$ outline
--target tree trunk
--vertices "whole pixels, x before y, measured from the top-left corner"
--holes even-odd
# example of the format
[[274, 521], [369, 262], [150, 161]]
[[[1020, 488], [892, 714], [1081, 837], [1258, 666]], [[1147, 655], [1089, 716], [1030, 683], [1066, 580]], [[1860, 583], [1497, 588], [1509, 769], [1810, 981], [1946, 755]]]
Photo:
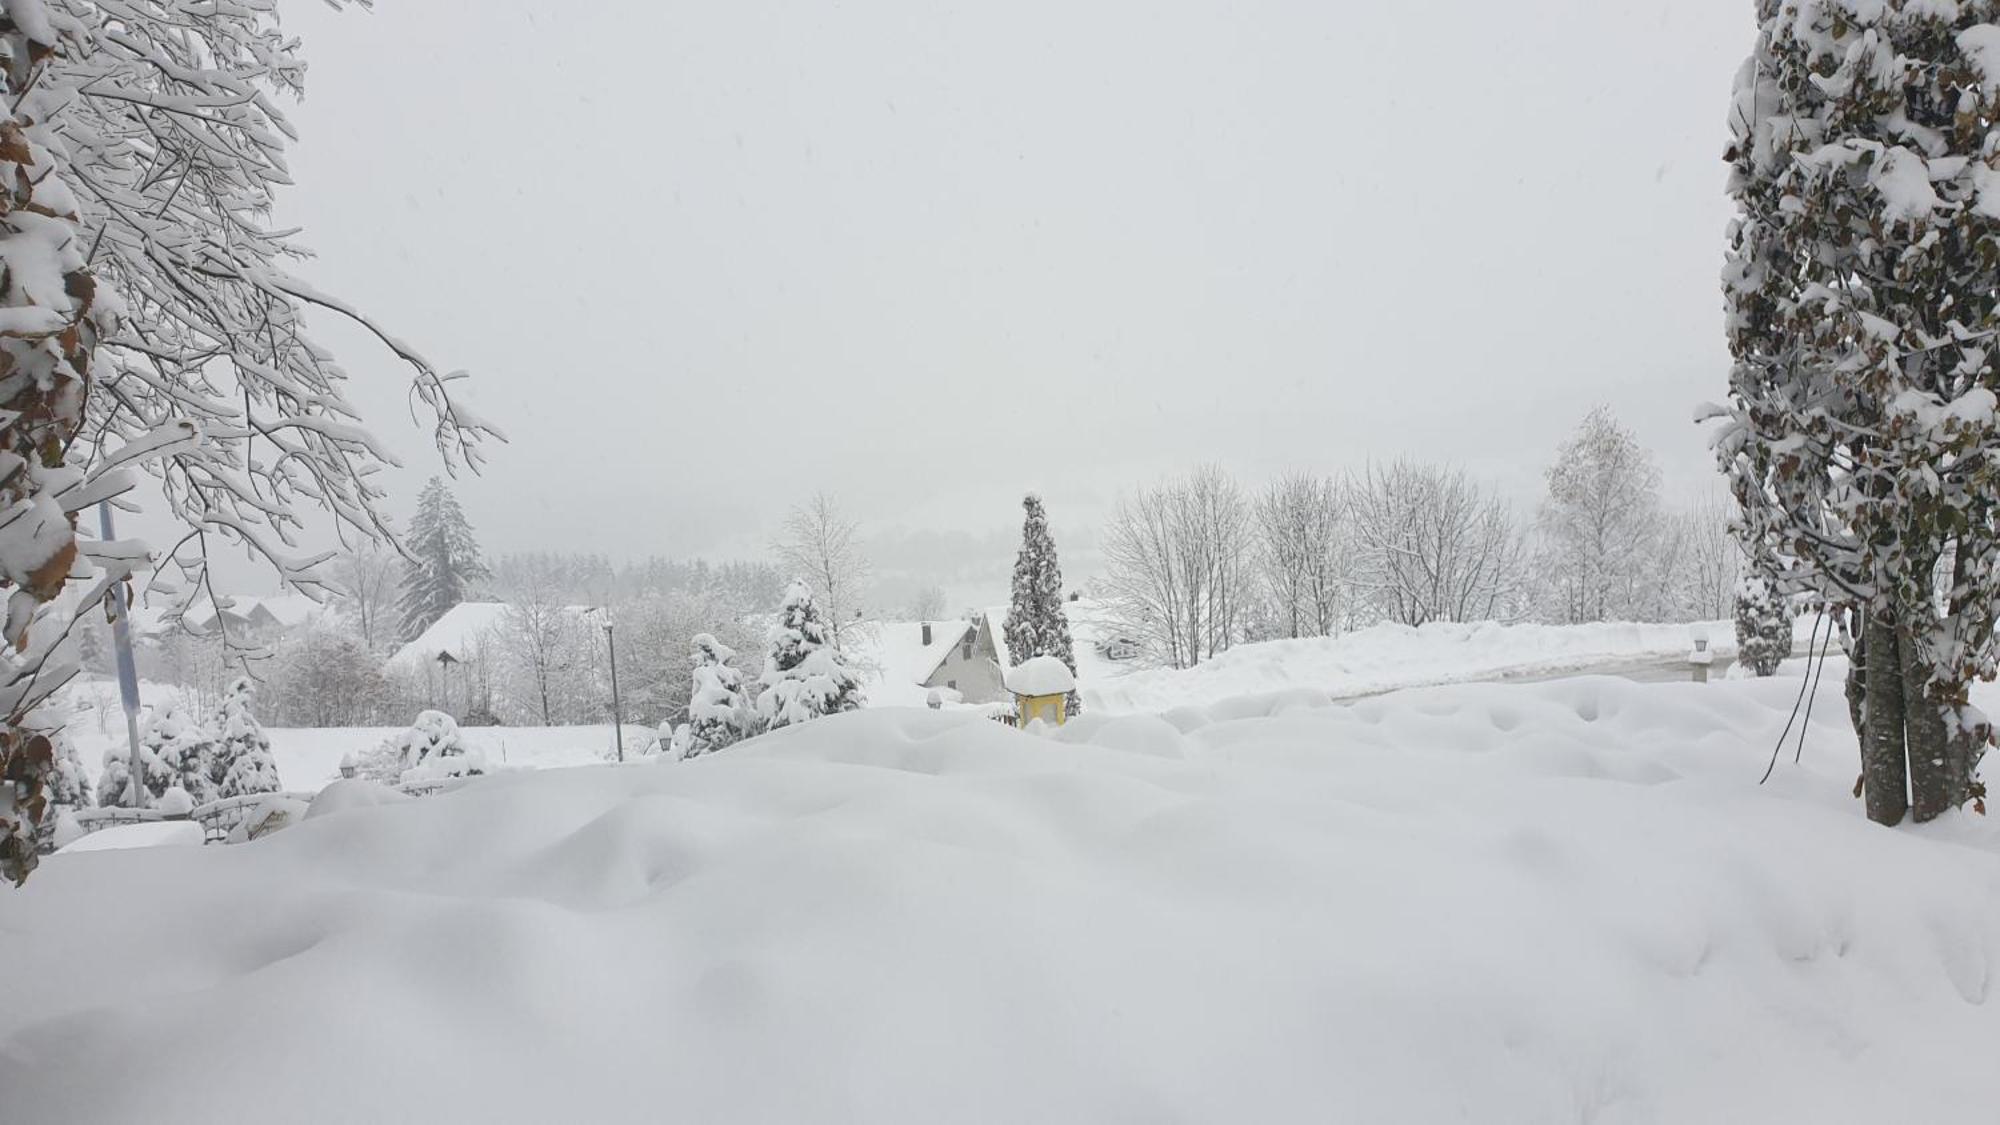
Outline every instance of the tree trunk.
[[1854, 620], [1855, 625], [1845, 686], [1845, 694], [1850, 714], [1850, 719], [1858, 737], [1865, 738], [1867, 649], [1866, 642], [1865, 617], [1857, 613]]
[[1866, 705], [1864, 729], [1860, 732], [1864, 787], [1868, 818], [1878, 823], [1892, 826], [1901, 822], [1908, 810], [1904, 720], [1904, 696], [1899, 638], [1891, 618], [1880, 610], [1869, 610], [1865, 630], [1867, 658], [1865, 672]]
[[1902, 668], [1903, 700], [1907, 738], [1907, 754], [1914, 819], [1919, 823], [1932, 820], [1953, 806], [1952, 792], [1947, 765], [1947, 731], [1943, 708], [1930, 693], [1931, 670], [1911, 629], [1905, 626], [1898, 630], [1899, 655]]

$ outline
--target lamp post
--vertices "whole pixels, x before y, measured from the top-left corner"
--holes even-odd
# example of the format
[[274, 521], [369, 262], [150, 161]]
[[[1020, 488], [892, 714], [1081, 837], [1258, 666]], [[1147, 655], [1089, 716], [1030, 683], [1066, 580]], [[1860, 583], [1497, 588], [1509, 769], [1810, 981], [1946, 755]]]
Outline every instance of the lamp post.
[[[125, 714], [129, 748], [130, 798], [132, 809], [144, 807], [144, 774], [137, 720], [140, 704], [128, 617], [129, 611], [123, 581], [112, 584], [109, 592], [113, 613], [112, 627], [121, 702]], [[108, 500], [99, 503], [101, 538], [108, 543], [115, 538], [111, 508]]]
[[612, 706], [614, 721], [614, 735], [618, 761], [622, 763], [625, 759], [622, 738], [622, 709], [620, 700], [616, 656], [614, 626], [607, 616], [604, 628], [607, 640], [612, 697]]

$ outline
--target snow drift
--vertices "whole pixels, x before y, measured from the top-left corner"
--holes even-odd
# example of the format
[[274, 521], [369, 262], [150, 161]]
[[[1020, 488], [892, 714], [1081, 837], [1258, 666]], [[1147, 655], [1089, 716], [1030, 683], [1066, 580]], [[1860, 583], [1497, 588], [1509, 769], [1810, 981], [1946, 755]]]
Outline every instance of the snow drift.
[[1798, 681], [1646, 685], [1596, 678], [1535, 685], [1463, 685], [1331, 705], [1270, 696], [1172, 716], [1085, 717], [1048, 740], [949, 712], [871, 711], [819, 720], [697, 760], [499, 774], [425, 801], [356, 801], [251, 845], [58, 855], [0, 907], [11, 978], [0, 1014], [0, 1091], [22, 1121], [409, 1120], [983, 1121], [1836, 1122], [1981, 1116], [2000, 1024], [1990, 993], [2000, 946], [2000, 841], [1985, 821], [1955, 816], [1919, 832], [1869, 826], [1850, 796], [1854, 747], [1834, 685], [1815, 711], [1805, 762], [1755, 786]]

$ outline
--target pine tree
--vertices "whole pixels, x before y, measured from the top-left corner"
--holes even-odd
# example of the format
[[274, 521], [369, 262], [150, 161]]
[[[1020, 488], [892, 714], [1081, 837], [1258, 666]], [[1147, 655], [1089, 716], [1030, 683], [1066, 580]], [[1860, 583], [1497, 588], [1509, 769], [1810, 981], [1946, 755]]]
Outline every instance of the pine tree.
[[452, 493], [440, 478], [432, 477], [419, 496], [419, 506], [405, 543], [413, 559], [406, 567], [400, 602], [403, 639], [413, 639], [450, 610], [467, 599], [475, 585], [490, 578], [471, 528]]
[[1793, 641], [1792, 619], [1788, 600], [1779, 594], [1775, 583], [1755, 574], [1745, 576], [1739, 585], [1734, 607], [1735, 631], [1738, 647], [1738, 662], [1760, 677], [1772, 676], [1791, 652]]
[[1715, 447], [1742, 509], [1745, 550], [1787, 558], [1782, 589], [1812, 592], [1842, 618], [1852, 666], [1848, 692], [1861, 740], [1868, 816], [1893, 825], [1911, 809], [1923, 821], [1982, 793], [1975, 771], [1993, 727], [1967, 697], [1969, 683], [1996, 672], [1995, 613], [2000, 606], [2000, 352], [2000, 187], [1991, 163], [2000, 147], [2000, 33], [1995, 0], [1859, 5], [1762, 1], [1756, 50], [1740, 72], [1733, 101], [1730, 193], [1738, 209], [1724, 280], [1732, 364], [1728, 421]]
[[827, 715], [858, 709], [864, 701], [859, 681], [829, 641], [828, 629], [812, 592], [803, 581], [794, 581], [787, 591], [778, 619], [771, 631], [762, 689], [756, 701], [757, 713], [766, 729], [775, 729]]
[[239, 677], [230, 684], [220, 709], [219, 732], [210, 773], [217, 799], [278, 791], [282, 788], [269, 740], [254, 714], [254, 687], [246, 677]]
[[691, 758], [730, 746], [754, 733], [752, 712], [744, 691], [740, 671], [730, 664], [736, 653], [709, 633], [695, 635], [692, 642], [692, 683], [685, 738], [675, 731], [682, 758]]
[[[1046, 655], [1060, 659], [1074, 675], [1076, 670], [1072, 636], [1064, 601], [1063, 578], [1040, 496], [1030, 493], [1023, 500], [1025, 512], [1022, 543], [1013, 575], [1010, 607], [1003, 627], [1010, 664], [1017, 666], [1034, 657]], [[1065, 705], [1071, 718], [1081, 712], [1080, 697], [1072, 690]]]

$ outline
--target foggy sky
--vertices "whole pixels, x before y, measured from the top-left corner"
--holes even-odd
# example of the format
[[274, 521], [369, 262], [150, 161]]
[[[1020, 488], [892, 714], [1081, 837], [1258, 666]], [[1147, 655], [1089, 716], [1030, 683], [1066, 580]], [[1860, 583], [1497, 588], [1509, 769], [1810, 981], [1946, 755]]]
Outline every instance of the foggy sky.
[[[1754, 31], [1750, 0], [1355, 3], [679, 3], [382, 0], [373, 13], [284, 0], [312, 67], [281, 216], [319, 253], [299, 274], [365, 308], [444, 366], [473, 371], [471, 402], [513, 438], [459, 493], [489, 552], [559, 547], [618, 555], [759, 555], [787, 506], [819, 488], [835, 493], [895, 559], [1006, 559], [1018, 531], [1020, 493], [1040, 490], [1076, 572], [1119, 490], [1211, 460], [1252, 481], [1288, 468], [1336, 470], [1402, 454], [1463, 463], [1529, 509], [1554, 447], [1594, 402], [1608, 402], [1659, 456], [1673, 495], [1701, 486], [1712, 472], [1692, 407], [1723, 392], [1726, 364], [1717, 278], [1727, 217], [1721, 157], [1728, 86]], [[392, 360], [348, 329], [326, 329], [408, 469], [397, 477], [407, 503], [431, 468]]]

